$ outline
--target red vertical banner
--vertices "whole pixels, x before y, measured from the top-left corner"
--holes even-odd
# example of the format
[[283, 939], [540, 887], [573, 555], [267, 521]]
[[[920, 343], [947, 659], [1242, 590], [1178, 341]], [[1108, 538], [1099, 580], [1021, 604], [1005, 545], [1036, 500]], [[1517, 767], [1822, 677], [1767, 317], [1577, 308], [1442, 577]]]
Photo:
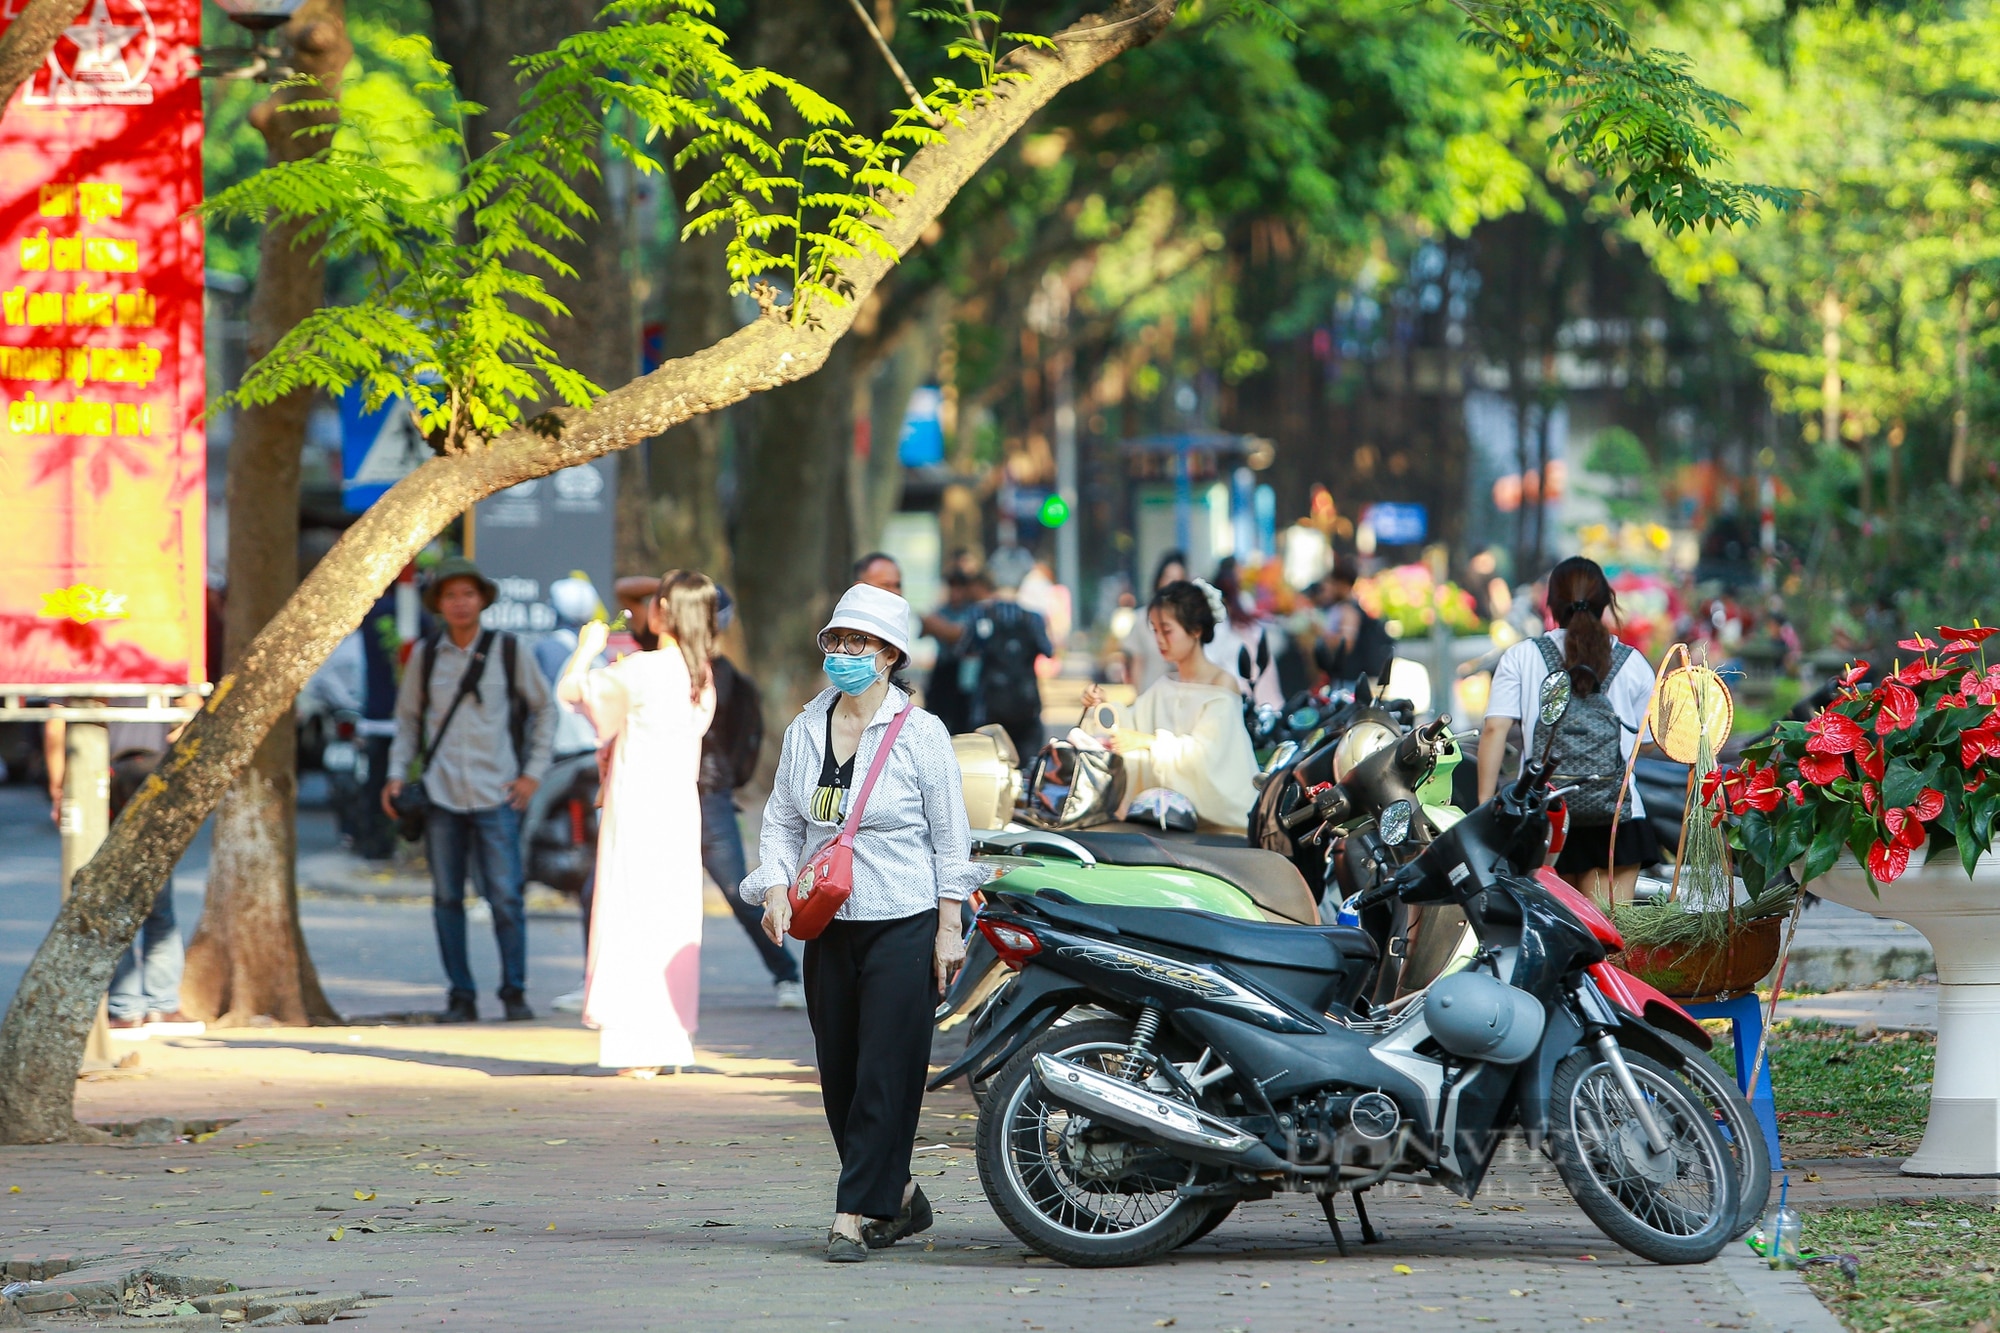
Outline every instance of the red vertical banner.
[[[0, 684], [184, 683], [204, 679], [205, 480], [202, 229], [190, 212], [201, 203], [202, 106], [198, 76], [199, 0], [91, 0], [0, 118]], [[0, 0], [0, 28], [10, 22], [27, 0]]]

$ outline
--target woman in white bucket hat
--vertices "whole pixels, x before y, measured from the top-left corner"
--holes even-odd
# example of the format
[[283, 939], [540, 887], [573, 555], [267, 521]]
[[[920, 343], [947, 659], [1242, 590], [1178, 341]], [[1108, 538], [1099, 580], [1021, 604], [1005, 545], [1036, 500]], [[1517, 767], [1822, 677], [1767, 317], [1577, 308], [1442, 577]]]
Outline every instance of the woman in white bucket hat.
[[813, 699], [787, 729], [762, 829], [760, 866], [740, 886], [744, 901], [764, 904], [766, 932], [780, 942], [791, 921], [787, 890], [804, 866], [835, 837], [894, 720], [910, 709], [868, 797], [853, 848], [853, 892], [821, 934], [804, 945], [804, 981], [827, 1117], [842, 1163], [827, 1259], [849, 1263], [931, 1225], [931, 1208], [909, 1171], [928, 1066], [932, 1016], [939, 994], [964, 955], [960, 904], [985, 876], [972, 862], [958, 767], [945, 726], [929, 713], [914, 708], [896, 673], [908, 661], [910, 608], [902, 596], [859, 583], [845, 593], [818, 639], [831, 687]]

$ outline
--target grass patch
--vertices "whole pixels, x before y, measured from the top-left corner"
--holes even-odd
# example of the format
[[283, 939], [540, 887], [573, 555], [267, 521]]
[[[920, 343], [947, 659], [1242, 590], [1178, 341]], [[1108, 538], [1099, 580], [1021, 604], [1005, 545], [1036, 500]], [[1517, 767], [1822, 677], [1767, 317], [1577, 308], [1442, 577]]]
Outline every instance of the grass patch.
[[1833, 1264], [1807, 1264], [1804, 1275], [1811, 1289], [1849, 1329], [1864, 1333], [1893, 1329], [1898, 1333], [1996, 1333], [2000, 1318], [2000, 1215], [1992, 1204], [1938, 1200], [1808, 1212], [1803, 1215], [1802, 1248], [1818, 1255], [1853, 1254], [1859, 1261], [1858, 1280], [1851, 1286]]
[[[1769, 1056], [1781, 1138], [1788, 1157], [1908, 1156], [1919, 1144], [1927, 1117], [1936, 1043], [1929, 1035], [1886, 1033], [1863, 1040], [1849, 1030], [1814, 1021], [1781, 1020], [1773, 1030]], [[1711, 1056], [1733, 1075], [1734, 1060], [1725, 1024]]]

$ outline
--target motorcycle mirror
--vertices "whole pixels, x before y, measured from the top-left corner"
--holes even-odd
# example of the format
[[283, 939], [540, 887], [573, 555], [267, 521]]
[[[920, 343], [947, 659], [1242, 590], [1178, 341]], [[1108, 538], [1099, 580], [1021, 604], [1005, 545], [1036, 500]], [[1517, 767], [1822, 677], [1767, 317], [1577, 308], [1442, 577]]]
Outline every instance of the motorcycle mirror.
[[1383, 843], [1391, 847], [1401, 845], [1409, 836], [1413, 814], [1413, 806], [1409, 800], [1397, 800], [1383, 810], [1377, 821], [1379, 835]]
[[1572, 682], [1567, 670], [1556, 670], [1545, 678], [1540, 691], [1538, 720], [1543, 728], [1552, 728], [1563, 719], [1569, 709], [1572, 697]]
[[1287, 740], [1275, 748], [1263, 767], [1253, 780], [1253, 784], [1260, 792], [1266, 787], [1276, 774], [1288, 767], [1293, 761], [1299, 750], [1298, 742]]

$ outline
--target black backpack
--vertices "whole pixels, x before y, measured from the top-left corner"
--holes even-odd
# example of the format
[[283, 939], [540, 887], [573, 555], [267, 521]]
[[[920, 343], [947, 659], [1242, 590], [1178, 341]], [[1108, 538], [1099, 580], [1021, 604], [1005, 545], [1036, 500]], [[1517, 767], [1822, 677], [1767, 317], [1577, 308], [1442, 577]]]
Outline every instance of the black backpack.
[[1035, 668], [1044, 634], [1037, 631], [1037, 614], [1010, 602], [996, 601], [980, 608], [970, 627], [973, 643], [971, 654], [980, 661], [976, 694], [981, 720], [1008, 724], [1040, 718], [1041, 698]]
[[[1566, 798], [1573, 824], [1586, 827], [1608, 826], [1620, 812], [1620, 795], [1624, 777], [1623, 732], [1634, 730], [1619, 718], [1608, 698], [1608, 687], [1634, 651], [1627, 645], [1614, 641], [1610, 671], [1603, 683], [1589, 694], [1575, 693], [1570, 709], [1561, 722], [1555, 748], [1558, 785], [1576, 784], [1578, 789]], [[1564, 651], [1545, 635], [1534, 640], [1550, 673], [1564, 668]], [[1544, 759], [1548, 756], [1550, 732], [1537, 736], [1536, 752]]]

